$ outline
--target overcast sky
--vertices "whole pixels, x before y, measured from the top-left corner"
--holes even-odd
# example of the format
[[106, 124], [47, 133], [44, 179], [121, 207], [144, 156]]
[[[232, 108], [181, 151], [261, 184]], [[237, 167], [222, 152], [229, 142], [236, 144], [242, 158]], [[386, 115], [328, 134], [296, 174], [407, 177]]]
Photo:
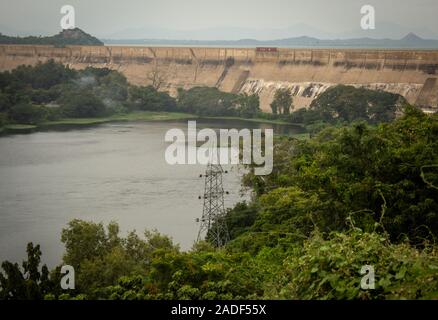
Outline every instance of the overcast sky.
[[[61, 5], [69, 4], [76, 8], [76, 25], [85, 31], [101, 38], [140, 38], [217, 39], [235, 39], [251, 37], [262, 39], [304, 35], [326, 38], [342, 38], [358, 36], [383, 37], [400, 37], [410, 31], [427, 38], [438, 38], [438, 0], [315, 0], [309, 1], [279, 0], [110, 0], [0, 0], [0, 33], [21, 35], [28, 34], [53, 34], [60, 31]], [[364, 31], [360, 29], [360, 7], [366, 4], [375, 6], [377, 23], [375, 31]]]

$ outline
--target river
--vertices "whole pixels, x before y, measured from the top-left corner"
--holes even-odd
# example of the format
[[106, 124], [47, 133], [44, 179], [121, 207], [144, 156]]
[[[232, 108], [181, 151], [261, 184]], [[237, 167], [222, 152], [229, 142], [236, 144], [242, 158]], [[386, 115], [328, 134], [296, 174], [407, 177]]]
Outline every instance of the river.
[[[203, 193], [204, 181], [198, 176], [206, 170], [204, 165], [168, 165], [163, 158], [167, 144], [164, 140], [165, 131], [175, 128], [187, 129], [187, 122], [150, 122], [114, 123], [62, 131], [49, 131], [0, 137], [0, 261], [7, 260], [20, 263], [25, 256], [26, 244], [31, 241], [41, 245], [43, 262], [52, 267], [60, 263], [64, 249], [60, 240], [61, 230], [74, 218], [106, 223], [116, 221], [120, 226], [122, 236], [132, 229], [142, 236], [144, 229], [156, 229], [161, 233], [168, 235], [184, 250], [190, 249], [196, 239], [199, 225], [196, 221], [202, 214], [202, 201], [197, 198]], [[224, 175], [224, 186], [229, 193], [225, 199], [225, 207], [232, 207], [236, 202], [248, 199], [249, 195], [241, 188], [240, 179], [244, 170], [238, 166], [227, 166], [229, 173]], [[197, 128], [273, 128], [268, 124], [260, 124], [241, 121], [221, 121], [205, 120], [197, 122]], [[295, 127], [283, 126], [274, 126], [274, 132], [285, 134], [301, 131]]]

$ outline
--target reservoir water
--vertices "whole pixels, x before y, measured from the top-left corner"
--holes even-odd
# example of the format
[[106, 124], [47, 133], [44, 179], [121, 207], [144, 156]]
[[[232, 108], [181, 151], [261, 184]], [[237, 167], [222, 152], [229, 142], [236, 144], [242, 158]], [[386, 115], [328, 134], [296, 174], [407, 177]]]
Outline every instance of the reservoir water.
[[[0, 137], [0, 261], [7, 260], [20, 263], [25, 256], [26, 243], [41, 244], [43, 262], [52, 267], [60, 263], [64, 249], [60, 240], [61, 230], [74, 218], [106, 223], [113, 221], [119, 223], [122, 236], [134, 228], [140, 236], [145, 229], [156, 229], [161, 233], [169, 235], [184, 250], [189, 249], [196, 239], [199, 225], [195, 220], [202, 214], [202, 201], [197, 198], [203, 193], [204, 181], [198, 176], [206, 170], [204, 165], [168, 165], [164, 158], [165, 150], [168, 145], [164, 140], [165, 132], [172, 128], [181, 128], [185, 133], [188, 122], [169, 122], [114, 123], [65, 131], [50, 131]], [[224, 175], [224, 185], [229, 194], [225, 199], [226, 208], [249, 197], [247, 192], [243, 191], [240, 182], [243, 168], [236, 166], [227, 166], [229, 173]], [[272, 128], [272, 125], [237, 121], [210, 121], [197, 121], [198, 128]], [[285, 134], [299, 132], [299, 128], [287, 126], [274, 126], [274, 132]]]

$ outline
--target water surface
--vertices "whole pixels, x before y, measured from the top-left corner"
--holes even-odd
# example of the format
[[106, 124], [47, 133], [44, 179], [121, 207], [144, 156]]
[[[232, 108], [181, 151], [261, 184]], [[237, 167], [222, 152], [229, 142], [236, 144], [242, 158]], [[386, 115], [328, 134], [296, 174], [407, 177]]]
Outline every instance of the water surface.
[[[150, 122], [146, 123], [115, 123], [65, 131], [38, 132], [30, 134], [5, 136], [0, 138], [0, 261], [7, 259], [14, 262], [21, 262], [25, 255], [26, 244], [31, 241], [42, 245], [43, 261], [51, 266], [60, 263], [64, 248], [60, 240], [61, 230], [74, 218], [107, 223], [114, 220], [120, 224], [122, 236], [134, 228], [140, 235], [146, 229], [156, 229], [170, 236], [184, 249], [189, 249], [196, 239], [199, 226], [195, 221], [202, 213], [202, 202], [197, 197], [203, 193], [204, 182], [198, 175], [206, 170], [204, 165], [168, 165], [163, 158], [167, 144], [164, 140], [165, 132], [171, 128], [180, 128], [186, 131], [187, 122]], [[226, 197], [226, 207], [248, 198], [248, 194], [242, 195], [240, 181], [243, 169], [237, 166], [228, 166], [229, 173], [224, 176], [224, 184], [229, 193]], [[239, 121], [211, 121], [198, 121], [198, 128], [264, 128], [273, 126]], [[294, 129], [277, 126], [276, 131], [283, 133]]]

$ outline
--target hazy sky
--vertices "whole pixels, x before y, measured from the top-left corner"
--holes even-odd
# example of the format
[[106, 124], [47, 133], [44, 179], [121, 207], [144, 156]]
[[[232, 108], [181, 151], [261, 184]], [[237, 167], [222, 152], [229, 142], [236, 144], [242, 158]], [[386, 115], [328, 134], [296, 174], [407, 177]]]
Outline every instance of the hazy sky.
[[[69, 4], [76, 8], [76, 25], [88, 32], [99, 37], [117, 37], [124, 38], [135, 37], [158, 37], [194, 39], [235, 39], [249, 37], [262, 39], [302, 35], [343, 38], [352, 36], [399, 37], [410, 31], [417, 32], [420, 36], [438, 38], [438, 0], [300, 0], [168, 0], [0, 0], [0, 32], [7, 34], [52, 34], [60, 31], [61, 5]], [[376, 9], [377, 30], [367, 32], [360, 30], [360, 7], [366, 4], [374, 5]]]

